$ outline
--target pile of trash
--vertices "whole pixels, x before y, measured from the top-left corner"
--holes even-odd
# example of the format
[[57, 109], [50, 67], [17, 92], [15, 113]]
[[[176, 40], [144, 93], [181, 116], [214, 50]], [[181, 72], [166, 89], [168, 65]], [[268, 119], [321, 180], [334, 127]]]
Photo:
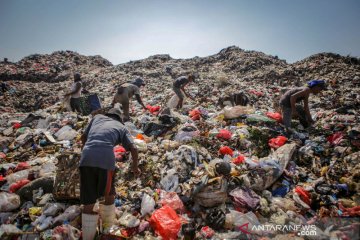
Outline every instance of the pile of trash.
[[0, 80], [21, 80], [35, 82], [45, 81], [48, 82], [57, 82], [67, 80], [71, 76], [74, 71], [84, 73], [90, 70], [95, 69], [112, 66], [112, 63], [98, 55], [96, 56], [84, 56], [72, 51], [57, 51], [50, 54], [34, 54], [24, 58], [16, 63], [6, 61], [0, 63]]
[[[139, 167], [142, 174], [135, 179], [131, 171], [131, 159], [122, 146], [114, 147], [118, 170], [116, 180], [116, 224], [100, 239], [260, 239], [330, 239], [354, 239], [359, 236], [360, 198], [360, 167], [359, 82], [360, 72], [359, 61], [331, 54], [319, 54], [290, 65], [283, 60], [257, 52], [245, 51], [235, 47], [229, 47], [210, 57], [176, 60], [167, 55], [158, 55], [124, 64], [90, 70], [83, 75], [89, 90], [100, 95], [104, 109], [110, 106], [116, 86], [137, 76], [143, 77], [147, 83], [140, 93], [149, 111], [145, 111], [134, 100], [130, 107], [132, 121], [125, 123], [139, 151]], [[81, 150], [80, 137], [91, 117], [64, 111], [61, 102], [61, 95], [71, 83], [70, 79], [60, 83], [38, 82], [45, 92], [51, 92], [49, 88], [58, 89], [59, 95], [50, 104], [31, 109], [10, 107], [0, 115], [0, 237], [4, 239], [19, 236], [29, 239], [79, 239], [81, 235], [81, 211], [76, 163]], [[295, 121], [291, 135], [285, 132], [276, 104], [278, 98], [286, 89], [305, 82], [309, 77], [324, 78], [332, 83], [322, 96], [310, 96], [311, 115], [317, 122], [307, 130]], [[174, 78], [189, 73], [198, 73], [198, 81], [187, 88], [196, 101], [185, 99], [183, 109], [175, 111], [171, 85]], [[220, 96], [242, 91], [250, 98], [248, 106], [227, 106], [220, 108], [218, 104]], [[29, 86], [34, 83], [15, 81], [20, 86]], [[5, 93], [8, 100], [15, 97], [9, 93]], [[325, 68], [333, 69], [333, 74]]]

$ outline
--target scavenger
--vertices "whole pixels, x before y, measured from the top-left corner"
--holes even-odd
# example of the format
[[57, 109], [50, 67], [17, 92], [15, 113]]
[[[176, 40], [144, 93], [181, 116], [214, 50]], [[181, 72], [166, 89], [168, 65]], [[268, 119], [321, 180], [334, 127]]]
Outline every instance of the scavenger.
[[74, 82], [69, 93], [65, 94], [64, 97], [68, 97], [71, 96], [70, 98], [70, 102], [71, 110], [75, 112], [75, 111], [80, 113], [81, 112], [80, 101], [81, 93], [83, 89], [82, 86], [82, 81], [80, 73], [74, 73]]
[[[291, 126], [291, 121], [293, 117], [298, 117], [300, 122], [305, 128], [309, 126], [314, 123], [310, 113], [308, 101], [310, 94], [317, 94], [326, 89], [326, 84], [324, 80], [313, 80], [308, 82], [306, 87], [300, 87], [291, 89], [286, 92], [280, 99], [279, 103], [282, 111], [283, 123], [288, 130]], [[296, 104], [303, 101], [303, 107]]]
[[148, 110], [142, 101], [140, 94], [140, 88], [145, 85], [144, 80], [140, 78], [138, 78], [133, 81], [129, 83], [125, 83], [118, 87], [117, 91], [113, 99], [112, 106], [113, 108], [116, 103], [120, 103], [122, 106], [123, 113], [124, 115], [123, 122], [129, 121], [130, 119], [129, 109], [130, 99], [135, 95], [136, 99], [141, 106], [146, 110]]
[[115, 194], [114, 182], [115, 176], [115, 158], [113, 148], [115, 145], [120, 144], [128, 151], [130, 151], [132, 158], [132, 171], [136, 177], [141, 173], [138, 167], [138, 152], [128, 131], [121, 122], [121, 114], [120, 110], [116, 108], [112, 108], [105, 115], [99, 114], [94, 117], [89, 124], [81, 137], [83, 148], [80, 163], [80, 201], [84, 206], [82, 216], [82, 222], [83, 240], [93, 240], [96, 233], [97, 222], [99, 217], [98, 213], [93, 210], [94, 205], [99, 198], [104, 197], [104, 201], [100, 205], [99, 212], [105, 234], [114, 223], [115, 219], [115, 204], [114, 206]]
[[178, 97], [179, 99], [179, 101], [176, 107], [177, 109], [181, 109], [183, 105], [184, 96], [183, 93], [189, 98], [193, 100], [194, 100], [185, 90], [185, 86], [186, 86], [190, 83], [195, 81], [195, 76], [193, 75], [189, 75], [186, 77], [187, 76], [182, 76], [176, 79], [173, 84], [173, 90]]

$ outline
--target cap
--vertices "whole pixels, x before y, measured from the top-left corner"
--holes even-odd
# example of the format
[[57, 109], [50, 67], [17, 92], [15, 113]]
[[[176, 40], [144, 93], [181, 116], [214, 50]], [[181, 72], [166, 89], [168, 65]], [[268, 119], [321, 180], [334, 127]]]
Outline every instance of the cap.
[[326, 90], [327, 88], [327, 86], [324, 80], [312, 80], [307, 83], [308, 87], [312, 88], [314, 87], [318, 87], [316, 86], [323, 88], [321, 89]]
[[107, 113], [107, 115], [114, 115], [118, 116], [119, 120], [120, 120], [122, 119], [122, 115], [120, 109], [116, 108], [111, 108]]

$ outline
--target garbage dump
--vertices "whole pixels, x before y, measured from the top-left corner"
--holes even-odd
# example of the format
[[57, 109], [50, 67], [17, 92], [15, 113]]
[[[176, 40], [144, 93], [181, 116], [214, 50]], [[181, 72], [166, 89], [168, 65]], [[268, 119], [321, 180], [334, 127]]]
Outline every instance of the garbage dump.
[[[360, 232], [360, 161], [360, 114], [360, 59], [345, 57], [330, 53], [321, 53], [292, 64], [260, 52], [247, 51], [231, 46], [210, 57], [186, 59], [173, 59], [168, 55], [157, 55], [144, 59], [114, 66], [100, 56], [88, 57], [69, 51], [62, 51], [47, 55], [32, 55], [16, 63], [0, 63], [0, 79], [9, 87], [0, 94], [0, 239], [75, 239], [80, 239], [82, 234], [79, 172], [78, 167], [82, 146], [80, 137], [93, 117], [109, 109], [117, 87], [137, 77], [143, 78], [147, 84], [140, 90], [146, 111], [133, 99], [130, 104], [131, 121], [124, 123], [139, 150], [140, 177], [134, 177], [131, 170], [131, 159], [123, 146], [119, 145], [114, 148], [117, 170], [115, 186], [115, 223], [106, 233], [99, 227], [97, 235], [102, 239], [357, 239]], [[330, 85], [322, 94], [309, 97], [310, 113], [316, 123], [306, 128], [297, 121], [292, 121], [293, 127], [289, 133], [283, 126], [278, 103], [280, 96], [291, 87], [304, 85], [310, 79], [324, 79]], [[71, 86], [73, 72], [81, 72], [87, 90], [98, 95], [103, 108], [86, 115], [68, 111], [61, 99]], [[198, 80], [187, 88], [194, 100], [185, 97], [182, 109], [169, 108], [169, 101], [177, 101], [172, 90], [172, 83], [177, 77], [196, 72]], [[218, 106], [219, 98], [240, 92], [247, 94], [247, 106], [235, 106], [225, 101], [225, 108]]]

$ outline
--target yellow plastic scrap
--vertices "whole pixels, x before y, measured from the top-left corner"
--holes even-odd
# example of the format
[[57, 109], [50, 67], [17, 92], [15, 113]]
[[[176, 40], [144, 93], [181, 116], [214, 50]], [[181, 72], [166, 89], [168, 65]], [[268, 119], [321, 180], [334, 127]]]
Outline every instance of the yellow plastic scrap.
[[329, 167], [327, 166], [323, 167], [322, 166], [320, 173], [321, 176], [324, 176], [328, 171]]
[[37, 216], [41, 215], [42, 211], [42, 208], [40, 207], [33, 207], [29, 208], [29, 215]]

